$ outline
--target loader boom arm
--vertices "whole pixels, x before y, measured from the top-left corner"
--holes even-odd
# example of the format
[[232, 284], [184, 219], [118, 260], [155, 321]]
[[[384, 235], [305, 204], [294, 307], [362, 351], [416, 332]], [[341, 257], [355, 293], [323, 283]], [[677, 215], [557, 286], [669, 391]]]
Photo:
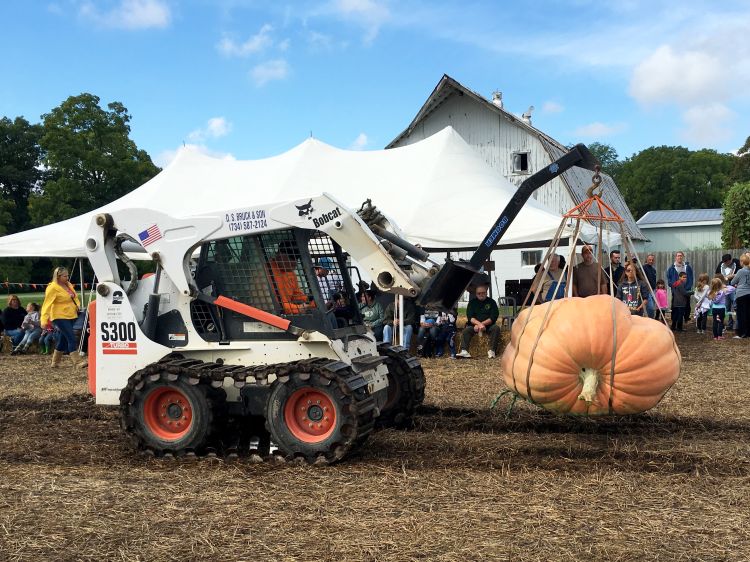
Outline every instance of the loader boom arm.
[[448, 259], [444, 266], [420, 295], [419, 304], [423, 306], [432, 306], [447, 310], [451, 309], [466, 289], [474, 275], [479, 272], [522, 208], [536, 189], [552, 180], [574, 166], [578, 166], [591, 170], [599, 163], [584, 144], [578, 144], [556, 161], [525, 180], [516, 191], [468, 262], [456, 262]]

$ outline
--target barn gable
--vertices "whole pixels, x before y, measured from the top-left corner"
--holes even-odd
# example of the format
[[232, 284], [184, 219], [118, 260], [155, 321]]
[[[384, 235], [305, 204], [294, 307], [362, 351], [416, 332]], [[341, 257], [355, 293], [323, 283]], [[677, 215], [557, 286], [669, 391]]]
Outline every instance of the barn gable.
[[[563, 145], [530, 124], [462, 85], [448, 75], [444, 75], [412, 121], [386, 148], [392, 148], [413, 143], [428, 137], [450, 125], [493, 167], [517, 186], [532, 174], [560, 157], [567, 150]], [[538, 190], [533, 197], [552, 210], [562, 214], [585, 200], [591, 183], [591, 171], [575, 167]], [[602, 198], [625, 219], [625, 227], [634, 241], [646, 239], [636, 223], [614, 181], [607, 174], [602, 174], [604, 190]]]

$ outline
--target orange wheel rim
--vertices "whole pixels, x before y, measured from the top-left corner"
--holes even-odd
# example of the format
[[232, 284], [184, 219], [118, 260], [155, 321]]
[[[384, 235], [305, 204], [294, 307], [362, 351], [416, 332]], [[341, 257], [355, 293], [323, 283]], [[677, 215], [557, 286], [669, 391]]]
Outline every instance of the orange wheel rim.
[[293, 392], [286, 402], [284, 409], [284, 420], [287, 427], [294, 437], [305, 443], [315, 443], [323, 441], [333, 433], [337, 419], [336, 410], [332, 401], [326, 393], [313, 388], [302, 388]]
[[193, 405], [184, 393], [174, 388], [168, 387], [159, 387], [152, 391], [146, 398], [144, 405], [144, 420], [147, 428], [160, 439], [168, 441], [175, 441], [184, 436], [191, 429], [193, 418]]

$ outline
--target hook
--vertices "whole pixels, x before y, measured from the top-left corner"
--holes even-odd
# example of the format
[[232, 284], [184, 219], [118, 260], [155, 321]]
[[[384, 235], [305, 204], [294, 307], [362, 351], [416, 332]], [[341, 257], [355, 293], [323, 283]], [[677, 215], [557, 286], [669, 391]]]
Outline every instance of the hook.
[[[594, 169], [595, 173], [592, 177], [592, 184], [587, 191], [588, 198], [592, 198], [596, 195], [597, 197], [601, 196], [603, 189], [601, 185], [602, 183], [602, 178], [600, 174], [601, 167], [597, 164]], [[598, 188], [598, 192], [595, 192]]]

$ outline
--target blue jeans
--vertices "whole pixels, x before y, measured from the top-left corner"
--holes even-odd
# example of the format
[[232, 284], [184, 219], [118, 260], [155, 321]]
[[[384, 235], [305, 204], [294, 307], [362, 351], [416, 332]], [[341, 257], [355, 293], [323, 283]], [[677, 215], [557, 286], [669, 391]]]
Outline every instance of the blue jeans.
[[15, 329], [5, 330], [5, 334], [10, 338], [13, 346], [18, 346], [24, 336], [25, 331], [20, 328]]
[[58, 319], [51, 322], [59, 330], [59, 335], [56, 347], [56, 350], [62, 352], [70, 353], [77, 350], [77, 343], [73, 331], [73, 326], [76, 320], [74, 319]]
[[41, 334], [41, 328], [35, 328], [30, 330], [26, 330], [22, 339], [18, 345], [27, 348], [38, 339]]
[[456, 353], [455, 348], [455, 338], [456, 328], [452, 325], [445, 325], [440, 327], [436, 343], [436, 357], [442, 356], [446, 340], [448, 343], [451, 356], [455, 356]]
[[[404, 342], [403, 346], [408, 350], [410, 349], [411, 345], [411, 340], [413, 333], [413, 325], [408, 325], [404, 327]], [[383, 332], [383, 341], [387, 343], [392, 343], [393, 334], [394, 330], [393, 325], [385, 325]]]
[[656, 307], [655, 308], [655, 303], [653, 295], [649, 293], [646, 305], [646, 311], [647, 317], [652, 318], [654, 318]]
[[54, 331], [50, 332], [45, 332], [42, 336], [40, 340], [40, 345], [51, 349], [55, 345], [56, 341], [56, 335]]

